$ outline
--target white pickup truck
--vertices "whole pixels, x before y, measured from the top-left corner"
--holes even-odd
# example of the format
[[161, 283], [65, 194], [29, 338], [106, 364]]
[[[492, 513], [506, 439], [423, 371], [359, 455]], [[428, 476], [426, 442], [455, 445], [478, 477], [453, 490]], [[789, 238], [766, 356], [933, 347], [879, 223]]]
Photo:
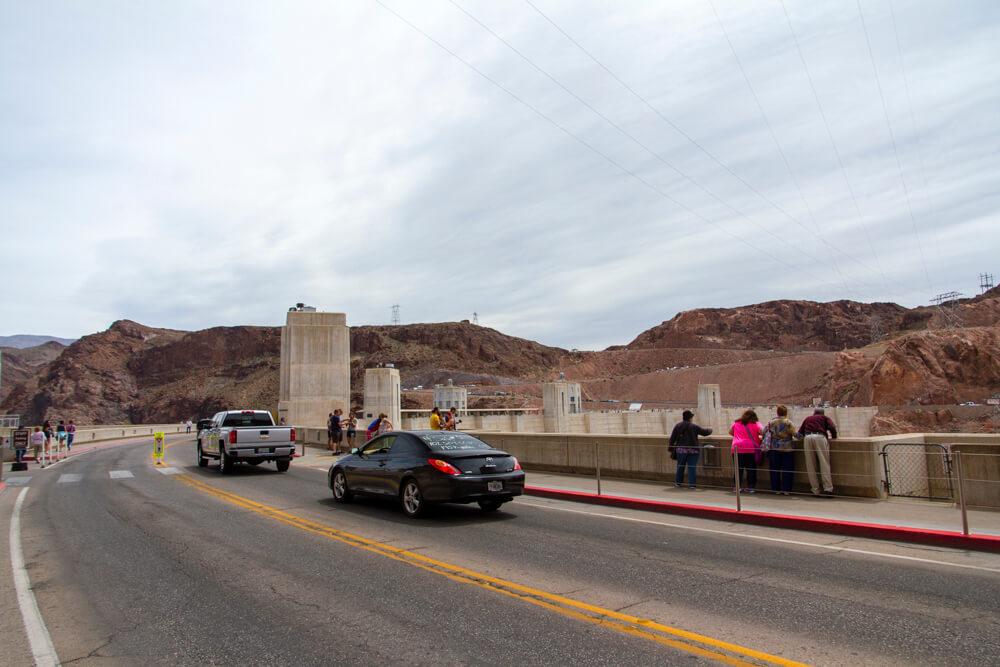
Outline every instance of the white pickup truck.
[[198, 467], [206, 467], [209, 459], [218, 459], [220, 472], [227, 474], [233, 471], [234, 464], [242, 462], [257, 465], [265, 461], [274, 461], [279, 472], [288, 471], [295, 446], [295, 428], [284, 426], [275, 426], [271, 412], [259, 410], [238, 410], [215, 413], [207, 427], [198, 431], [196, 454]]

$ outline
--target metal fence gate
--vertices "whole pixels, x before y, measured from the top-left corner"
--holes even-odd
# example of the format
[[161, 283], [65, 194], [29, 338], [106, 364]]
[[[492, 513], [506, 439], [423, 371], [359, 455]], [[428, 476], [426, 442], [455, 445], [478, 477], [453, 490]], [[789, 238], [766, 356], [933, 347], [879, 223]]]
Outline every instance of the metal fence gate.
[[882, 448], [881, 454], [884, 464], [885, 478], [884, 482], [888, 495], [939, 500], [955, 500], [952, 481], [952, 461], [950, 447], [938, 444], [886, 443]]

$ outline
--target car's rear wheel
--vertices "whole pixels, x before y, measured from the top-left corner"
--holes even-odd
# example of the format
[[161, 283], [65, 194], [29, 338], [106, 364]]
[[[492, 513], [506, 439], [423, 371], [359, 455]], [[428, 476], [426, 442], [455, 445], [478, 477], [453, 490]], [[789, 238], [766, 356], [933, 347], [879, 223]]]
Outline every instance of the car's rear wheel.
[[232, 457], [220, 448], [219, 465], [219, 471], [223, 474], [230, 474], [232, 471], [234, 463], [233, 462]]
[[407, 515], [414, 518], [420, 516], [424, 510], [424, 503], [421, 490], [419, 485], [415, 479], [410, 478], [404, 481], [400, 494], [402, 508]]
[[498, 510], [502, 506], [503, 502], [498, 500], [483, 500], [478, 502], [478, 503], [483, 512], [492, 512]]
[[331, 483], [331, 487], [334, 499], [338, 502], [345, 503], [351, 500], [352, 495], [348, 487], [346, 476], [343, 471], [339, 470], [334, 473], [333, 479]]
[[290, 459], [278, 459], [275, 461], [276, 467], [278, 472], [285, 472], [289, 469], [290, 465]]
[[201, 440], [197, 441], [196, 450], [197, 463], [199, 467], [206, 467], [208, 463], [207, 457], [206, 459], [203, 454], [201, 444]]

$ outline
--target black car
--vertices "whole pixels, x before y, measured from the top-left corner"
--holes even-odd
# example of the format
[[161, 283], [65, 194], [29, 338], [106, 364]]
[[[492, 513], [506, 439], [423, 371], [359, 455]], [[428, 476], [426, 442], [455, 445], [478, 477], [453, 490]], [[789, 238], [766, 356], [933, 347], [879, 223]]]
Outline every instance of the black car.
[[356, 494], [399, 498], [405, 513], [413, 518], [424, 512], [426, 504], [444, 502], [468, 503], [477, 502], [484, 511], [495, 511], [504, 503], [523, 493], [525, 475], [516, 458], [462, 431], [394, 431], [378, 436], [335, 462], [329, 470], [328, 483], [337, 502], [347, 502]]

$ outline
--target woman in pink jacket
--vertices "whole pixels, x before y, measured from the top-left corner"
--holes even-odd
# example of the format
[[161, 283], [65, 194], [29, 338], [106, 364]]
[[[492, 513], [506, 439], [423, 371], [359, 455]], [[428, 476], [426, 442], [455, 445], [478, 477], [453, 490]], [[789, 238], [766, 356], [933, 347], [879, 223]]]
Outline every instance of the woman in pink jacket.
[[729, 433], [733, 436], [732, 451], [737, 453], [738, 463], [739, 486], [743, 485], [744, 471], [746, 471], [747, 487], [743, 487], [743, 492], [754, 493], [757, 479], [757, 467], [756, 456], [760, 447], [762, 430], [756, 414], [753, 410], [749, 409], [729, 428]]

